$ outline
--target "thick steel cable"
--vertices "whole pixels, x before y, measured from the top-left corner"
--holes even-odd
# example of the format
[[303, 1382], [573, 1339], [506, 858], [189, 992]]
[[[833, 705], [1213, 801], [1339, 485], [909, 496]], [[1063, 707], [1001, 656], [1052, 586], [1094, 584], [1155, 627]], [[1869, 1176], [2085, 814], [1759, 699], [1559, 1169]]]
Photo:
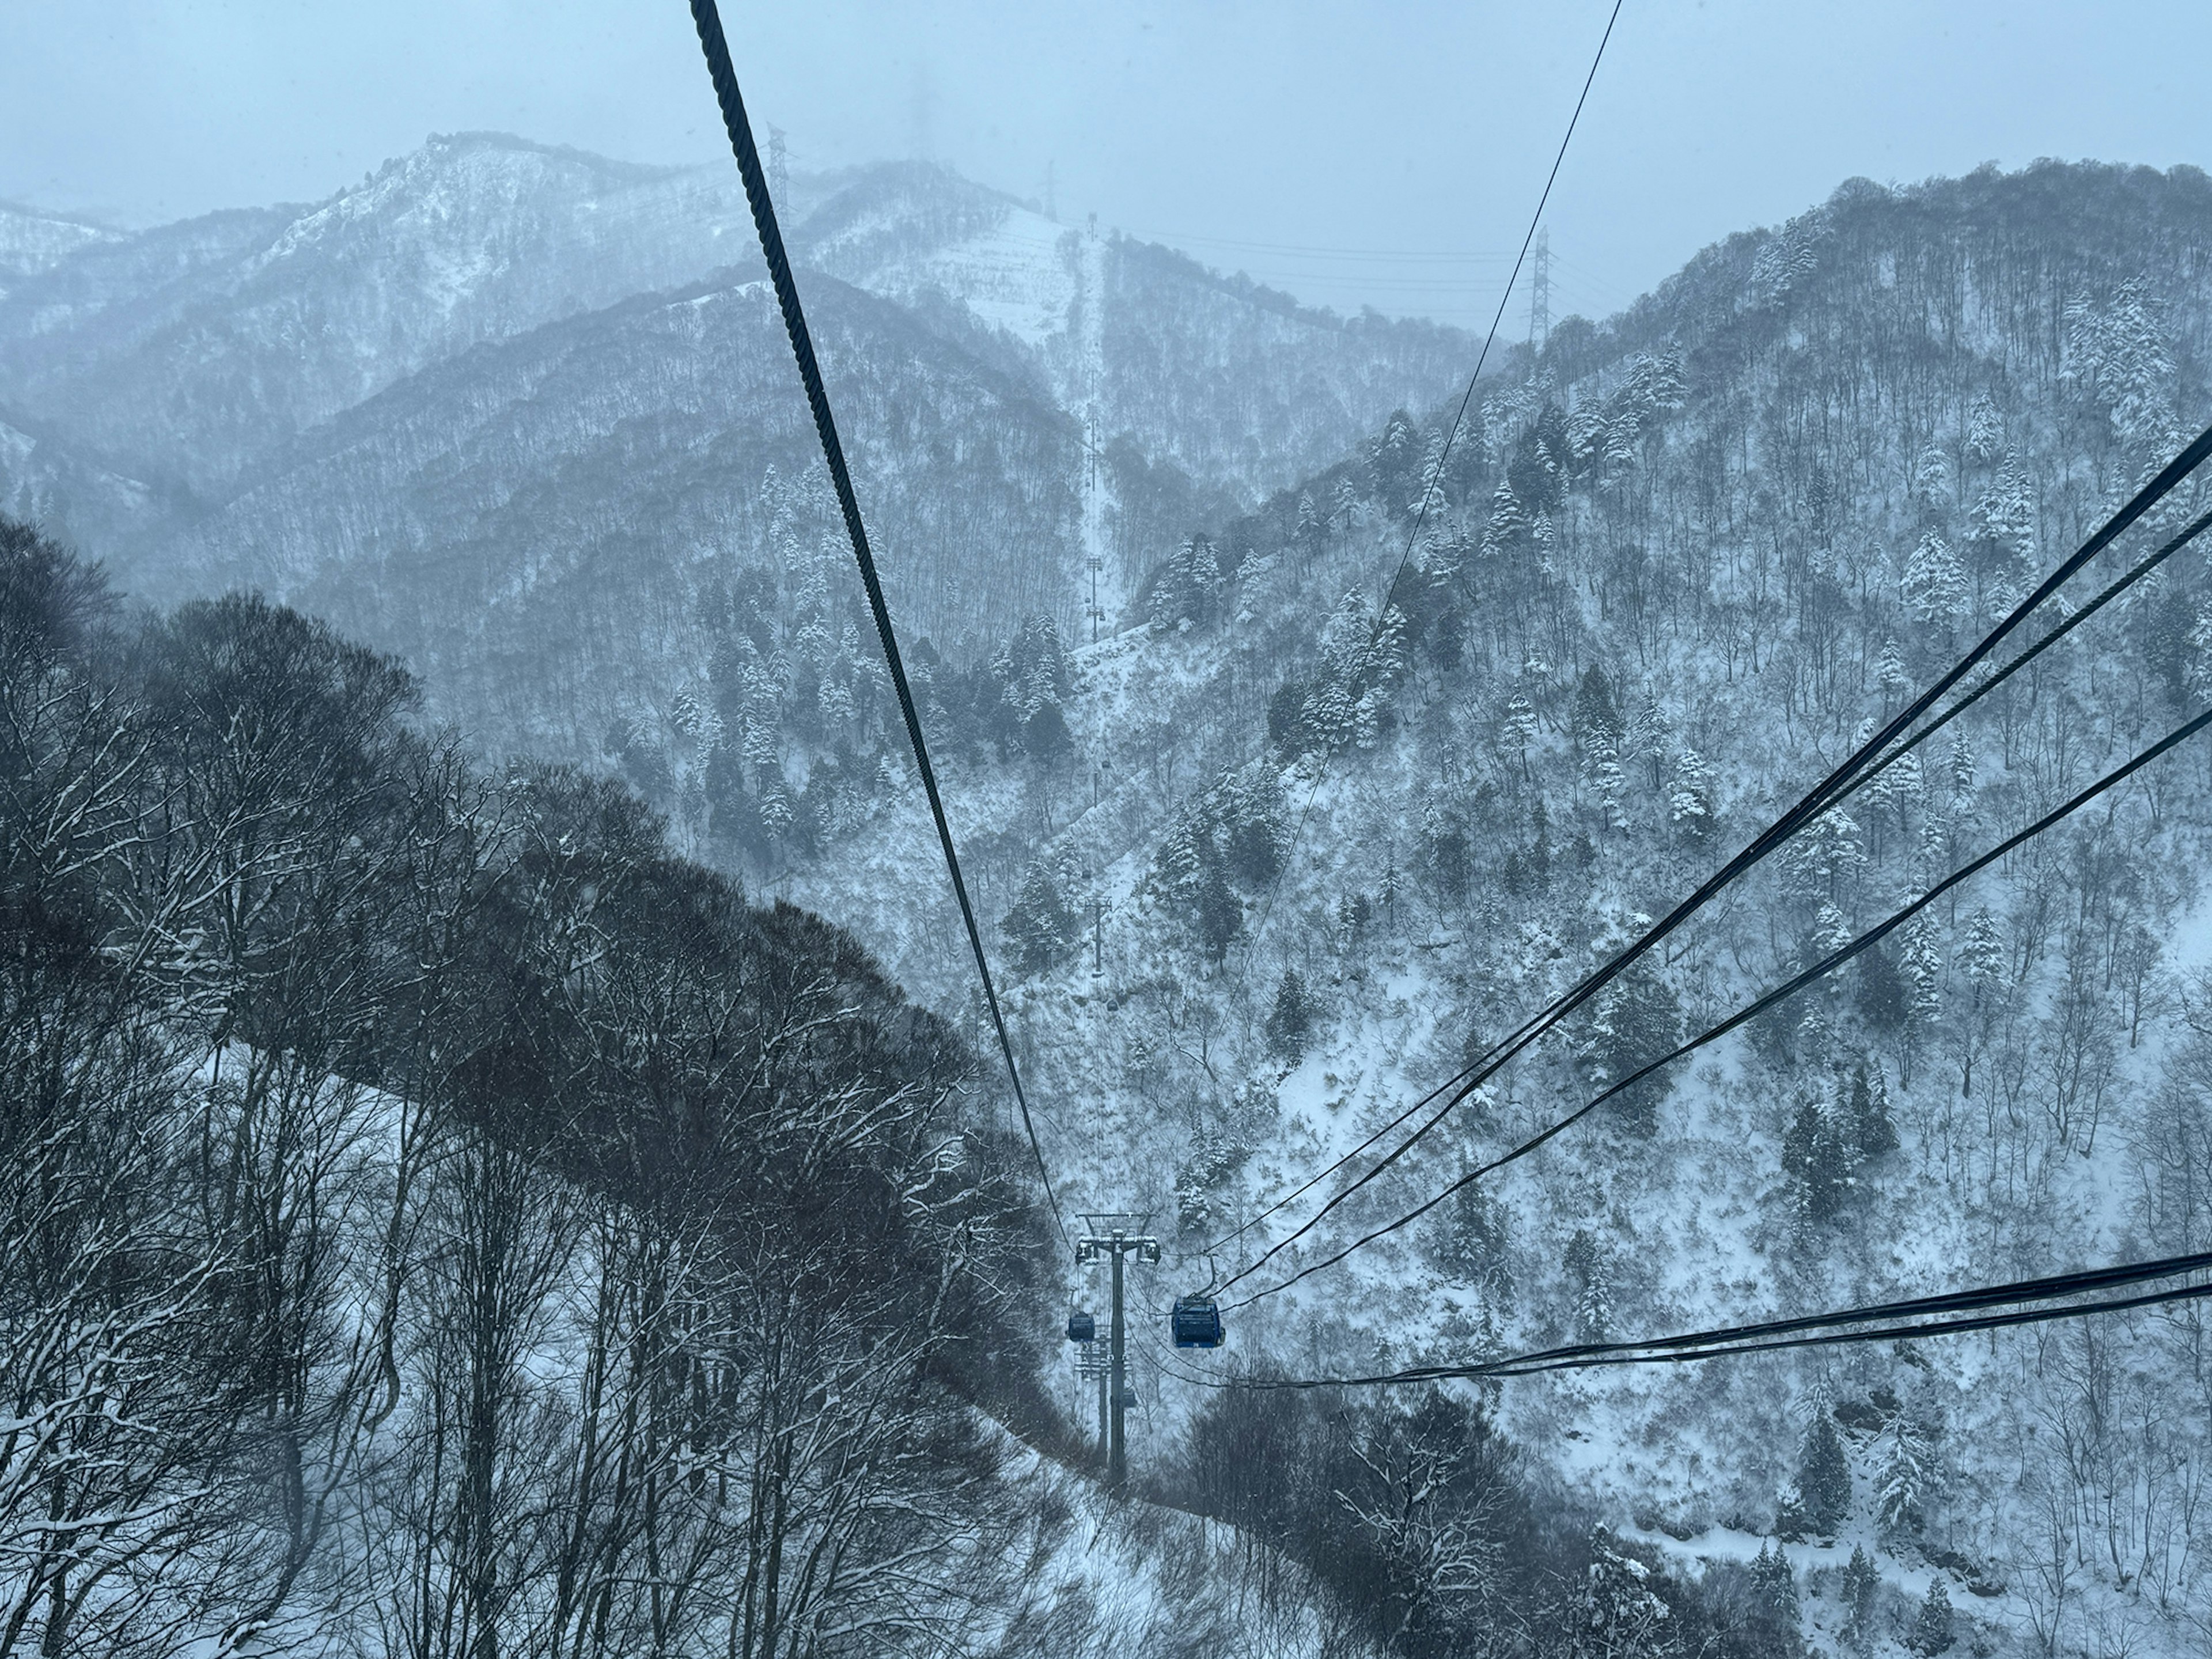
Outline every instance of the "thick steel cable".
[[[2146, 578], [2212, 526], [2212, 513], [2206, 513], [2146, 557], [1893, 750], [1882, 756], [1837, 794], [1829, 804], [1837, 806], [1869, 786], [1874, 780], [2013, 677], [2035, 658]], [[1215, 1253], [1310, 1192], [1340, 1168], [1352, 1162], [1454, 1087], [1503, 1045], [1494, 1046], [1468, 1068], [1430, 1091], [1329, 1165], [1208, 1247]]]
[[1954, 889], [2121, 783], [2212, 723], [2212, 709], [2207, 709], [2036, 821], [1948, 875], [1936, 886], [1838, 950], [1717, 1024], [1613, 1084], [1586, 1103], [1510, 1150], [1471, 1170], [1406, 1214], [1364, 1235], [1332, 1255], [1231, 1306], [1237, 1309], [1287, 1289], [1301, 1280], [1340, 1261], [1358, 1249], [1412, 1224], [1474, 1182], [1534, 1152], [1609, 1101], [1677, 1060], [1704, 1048], [1863, 952]]
[[[1422, 498], [1401, 559], [1384, 591], [1366, 649], [1370, 653], [1388, 623], [1390, 605], [1410, 564], [1435, 498], [1442, 492], [1442, 476], [1460, 433], [1521, 270], [1529, 252], [1624, 2], [1616, 0], [1593, 59], [1480, 351], [1439, 455], [1435, 477], [1424, 479]], [[1263, 933], [1294, 853], [1328, 774], [1328, 752], [1321, 754], [1318, 771], [1248, 945], [1248, 959]]]
[[[1444, 1380], [1530, 1376], [1554, 1370], [1686, 1362], [1790, 1348], [1938, 1336], [2114, 1311], [2212, 1295], [2212, 1281], [2139, 1295], [2031, 1310], [2021, 1306], [2212, 1270], [2212, 1251], [1848, 1309], [1643, 1340], [1572, 1345], [1466, 1364], [1413, 1367], [1391, 1373], [1336, 1378], [1205, 1377], [1176, 1371], [1182, 1380], [1208, 1387], [1296, 1389], [1420, 1384]], [[1933, 1315], [1972, 1314], [1965, 1319], [1937, 1320]], [[1991, 1308], [2015, 1310], [1998, 1315], [1976, 1312]]]
[[1064, 1243], [1069, 1236], [1033, 1122], [916, 708], [760, 159], [733, 70], [715, 0], [691, 0], [690, 9], [738, 167], [823, 455], [830, 470], [963, 919], [991, 1019], [1044, 1190]]
[[[1219, 1285], [1224, 1290], [1248, 1277], [1409, 1152], [1476, 1088], [1684, 924], [1717, 895], [1847, 793], [1852, 780], [1877, 763], [1876, 757], [2064, 585], [2212, 454], [2212, 428], [2208, 428], [2133, 496], [1960, 660], [1842, 762], [1794, 805], [1644, 934], [1405, 1111], [1364, 1146], [1407, 1122], [1439, 1097], [1449, 1094], [1443, 1105], [1406, 1139], [1289, 1235]], [[2063, 635], [2060, 627], [2024, 654], [2023, 662]], [[1322, 1172], [1324, 1176], [1348, 1163], [1356, 1152], [1340, 1158]]]

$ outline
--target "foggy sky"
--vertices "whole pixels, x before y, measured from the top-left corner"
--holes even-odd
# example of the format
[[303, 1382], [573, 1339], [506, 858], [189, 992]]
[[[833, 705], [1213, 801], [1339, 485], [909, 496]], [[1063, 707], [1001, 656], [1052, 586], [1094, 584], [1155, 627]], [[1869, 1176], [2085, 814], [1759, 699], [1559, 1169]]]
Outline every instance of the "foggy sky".
[[[924, 155], [1021, 197], [1042, 198], [1049, 166], [1057, 213], [1181, 244], [1212, 265], [1249, 270], [1314, 302], [1486, 322], [1603, 25], [1611, 0], [1340, 4], [1323, 0], [1182, 0], [1182, 4], [1073, 5], [1050, 0], [819, 0], [776, 6], [726, 0], [723, 15], [755, 122], [784, 128], [798, 169]], [[2212, 52], [2212, 9], [2197, 0], [2111, 3], [1628, 0], [1547, 217], [1556, 256], [1553, 312], [1605, 315], [1720, 235], [1802, 212], [1853, 174], [1899, 181], [2051, 155], [2168, 165], [2212, 161], [2212, 123], [2189, 79]], [[686, 6], [672, 0], [9, 0], [0, 50], [0, 196], [138, 225], [227, 206], [320, 198], [438, 131], [492, 128], [638, 161], [728, 162]]]

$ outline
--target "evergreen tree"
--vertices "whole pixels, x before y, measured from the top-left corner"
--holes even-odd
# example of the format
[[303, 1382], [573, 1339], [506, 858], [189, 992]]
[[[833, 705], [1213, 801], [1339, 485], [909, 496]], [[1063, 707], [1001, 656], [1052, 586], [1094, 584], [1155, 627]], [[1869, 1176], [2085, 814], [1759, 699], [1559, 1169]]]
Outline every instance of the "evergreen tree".
[[1002, 921], [1001, 927], [1012, 946], [1017, 967], [1025, 974], [1042, 973], [1060, 959], [1076, 934], [1077, 919], [1048, 872], [1041, 865], [1030, 866], [1016, 902]]
[[1303, 1055], [1313, 1022], [1314, 1006], [1300, 975], [1293, 969], [1285, 970], [1265, 1026], [1270, 1053], [1285, 1063], [1295, 1064]]
[[1921, 448], [1914, 464], [1913, 485], [1915, 493], [1924, 503], [1938, 505], [1948, 490], [1950, 475], [1949, 462], [1940, 443], [1932, 441]]
[[1798, 1216], [1809, 1224], [1830, 1223], [1844, 1212], [1856, 1189], [1856, 1149], [1832, 1113], [1818, 1097], [1808, 1096], [1801, 1101], [1782, 1144], [1783, 1169], [1795, 1183]]
[[1905, 666], [1901, 648], [1893, 636], [1886, 638], [1877, 661], [1877, 683], [1887, 702], [1899, 699], [1911, 689], [1911, 681]]
[[1212, 544], [1201, 535], [1188, 538], [1172, 553], [1157, 580], [1148, 602], [1150, 619], [1156, 627], [1172, 629], [1207, 623], [1216, 616], [1223, 582], [1218, 557]]
[[1849, 1517], [1851, 1498], [1851, 1477], [1848, 1460], [1830, 1412], [1824, 1408], [1817, 1410], [1808, 1427], [1800, 1451], [1798, 1485], [1807, 1518], [1815, 1531], [1832, 1536]]
[[1895, 1150], [1899, 1143], [1890, 1110], [1884, 1078], [1879, 1065], [1870, 1068], [1863, 1061], [1855, 1071], [1851, 1088], [1851, 1120], [1858, 1149], [1862, 1158], [1876, 1158]]
[[1927, 531], [1908, 561], [1900, 584], [1902, 596], [1919, 620], [1948, 632], [1966, 611], [1970, 592], [1966, 574], [1947, 543], [1933, 530]]
[[[1616, 1083], [1669, 1052], [1680, 1039], [1682, 1018], [1679, 1000], [1646, 963], [1638, 962], [1620, 974], [1592, 1000], [1593, 1015], [1582, 1054], [1595, 1082]], [[1671, 1085], [1664, 1072], [1645, 1078], [1607, 1103], [1617, 1121], [1632, 1133], [1647, 1136], [1657, 1132], [1657, 1109]]]
[[1593, 1527], [1581, 1622], [1589, 1639], [1587, 1646], [1577, 1641], [1573, 1651], [1608, 1659], [1654, 1659], [1673, 1644], [1667, 1642], [1668, 1608], [1654, 1590], [1652, 1568], [1629, 1553], [1602, 1524]]
[[1711, 824], [1710, 786], [1709, 771], [1701, 757], [1694, 750], [1684, 748], [1675, 757], [1673, 781], [1668, 796], [1668, 819], [1683, 835], [1695, 838], [1704, 836]]
[[1785, 1551], [1763, 1540], [1759, 1555], [1753, 1559], [1749, 1571], [1753, 1594], [1773, 1614], [1784, 1631], [1795, 1633], [1800, 1624], [1800, 1604], [1794, 1573]]
[[2006, 965], [2005, 945], [1997, 922], [1986, 905], [1978, 906], [1969, 921], [1966, 939], [1958, 952], [1957, 963], [1966, 981], [1966, 990], [1959, 1030], [1961, 1070], [1961, 1096], [1971, 1096], [1973, 1061], [1987, 1036], [1989, 1023], [1999, 998]]
[[1575, 1316], [1578, 1340], [1605, 1341], [1612, 1322], [1607, 1266], [1602, 1247], [1591, 1231], [1578, 1228], [1570, 1239], [1564, 1257], [1564, 1266], [1575, 1296]]
[[1977, 775], [1975, 759], [1972, 746], [1962, 729], [1955, 728], [1948, 755], [1948, 775], [1954, 811], [1962, 810], [1964, 804], [1970, 802], [1976, 787]]
[[1325, 543], [1327, 533], [1321, 514], [1310, 493], [1302, 493], [1297, 505], [1296, 523], [1293, 532], [1293, 543], [1303, 556], [1310, 559]]
[[1333, 500], [1333, 514], [1340, 530], [1348, 530], [1357, 522], [1359, 514], [1359, 498], [1352, 479], [1348, 476], [1340, 478]]
[[1919, 1532], [1933, 1480], [1933, 1456], [1923, 1431], [1911, 1418], [1900, 1412], [1889, 1425], [1889, 1445], [1878, 1478], [1877, 1515], [1882, 1528], [1896, 1535]]
[[1916, 1618], [1909, 1644], [1915, 1651], [1930, 1659], [1948, 1650], [1954, 1644], [1954, 1616], [1944, 1579], [1939, 1575], [1931, 1579], [1929, 1589]]
[[1521, 757], [1524, 776], [1528, 768], [1528, 750], [1537, 736], [1538, 727], [1534, 709], [1524, 695], [1516, 691], [1508, 702], [1502, 728], [1503, 739]]
[[1969, 410], [1966, 442], [1967, 453], [1972, 459], [1985, 465], [1997, 457], [2003, 448], [2004, 434], [2002, 417], [1994, 400], [1986, 390], [1978, 394]]
[[1841, 1589], [1847, 1620], [1847, 1635], [1854, 1648], [1863, 1652], [1871, 1644], [1875, 1604], [1880, 1583], [1879, 1571], [1862, 1545], [1855, 1544], [1850, 1562], [1844, 1571]]

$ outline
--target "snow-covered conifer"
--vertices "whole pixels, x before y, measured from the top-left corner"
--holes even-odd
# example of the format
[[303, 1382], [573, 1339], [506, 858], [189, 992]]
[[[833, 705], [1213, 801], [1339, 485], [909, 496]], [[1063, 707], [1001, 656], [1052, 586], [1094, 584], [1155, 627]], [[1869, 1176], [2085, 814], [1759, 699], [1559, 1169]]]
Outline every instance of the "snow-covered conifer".
[[1933, 1485], [1933, 1456], [1923, 1430], [1907, 1413], [1900, 1412], [1893, 1419], [1887, 1434], [1887, 1444], [1877, 1479], [1876, 1513], [1882, 1528], [1893, 1534], [1918, 1533]]
[[1969, 586], [1965, 571], [1944, 539], [1932, 529], [1925, 532], [1908, 560], [1900, 583], [1901, 595], [1922, 623], [1948, 630], [1965, 613], [1968, 605]]
[[1911, 689], [1911, 680], [1906, 670], [1901, 648], [1894, 636], [1886, 638], [1879, 656], [1876, 667], [1877, 683], [1886, 700], [1897, 700]]
[[1968, 412], [1966, 441], [1967, 453], [1972, 459], [1985, 465], [1997, 457], [2004, 447], [2004, 427], [2002, 415], [1990, 394], [1985, 390], [1978, 394]]
[[1948, 493], [1950, 477], [1950, 467], [1948, 457], [1940, 443], [1931, 441], [1919, 450], [1913, 465], [1912, 482], [1914, 492], [1923, 502], [1938, 504]]
[[1916, 1652], [1929, 1659], [1948, 1651], [1954, 1644], [1954, 1615], [1944, 1578], [1939, 1574], [1931, 1579], [1929, 1590], [1915, 1620], [1908, 1645]]
[[1806, 1516], [1815, 1531], [1832, 1535], [1848, 1518], [1851, 1502], [1851, 1479], [1849, 1462], [1831, 1413], [1824, 1408], [1815, 1412], [1807, 1429], [1800, 1453], [1798, 1484]]
[[1698, 837], [1705, 833], [1711, 823], [1710, 780], [1706, 764], [1696, 750], [1685, 748], [1676, 754], [1668, 799], [1668, 821], [1686, 835]]
[[1862, 1545], [1855, 1543], [1850, 1559], [1843, 1573], [1841, 1590], [1846, 1617], [1846, 1634], [1855, 1650], [1863, 1652], [1870, 1644], [1875, 1604], [1881, 1581], [1879, 1571]]
[[1796, 1632], [1800, 1619], [1799, 1596], [1793, 1571], [1785, 1551], [1763, 1540], [1759, 1552], [1750, 1565], [1749, 1573], [1753, 1594], [1771, 1610], [1786, 1632]]

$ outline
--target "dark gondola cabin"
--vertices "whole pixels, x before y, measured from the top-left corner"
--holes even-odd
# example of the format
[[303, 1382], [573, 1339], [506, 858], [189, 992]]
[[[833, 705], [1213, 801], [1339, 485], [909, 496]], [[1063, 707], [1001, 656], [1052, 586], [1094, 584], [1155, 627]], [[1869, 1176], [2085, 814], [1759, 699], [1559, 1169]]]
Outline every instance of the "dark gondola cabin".
[[1206, 1297], [1194, 1295], [1177, 1298], [1171, 1314], [1171, 1333], [1175, 1346], [1212, 1348], [1221, 1346], [1224, 1338], [1223, 1326], [1217, 1304]]
[[1084, 1311], [1072, 1311], [1068, 1317], [1066, 1328], [1066, 1339], [1071, 1342], [1087, 1343], [1094, 1341], [1097, 1336], [1096, 1320], [1091, 1313]]

